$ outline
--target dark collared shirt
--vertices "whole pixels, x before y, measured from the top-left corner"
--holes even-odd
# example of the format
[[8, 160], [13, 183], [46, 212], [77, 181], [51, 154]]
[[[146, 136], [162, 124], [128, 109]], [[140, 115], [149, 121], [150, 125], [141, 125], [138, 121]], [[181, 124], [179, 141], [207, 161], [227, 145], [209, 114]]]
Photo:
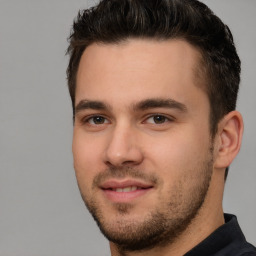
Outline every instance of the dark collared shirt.
[[204, 240], [190, 251], [183, 256], [256, 256], [256, 248], [252, 245], [247, 242], [237, 221], [236, 216], [229, 214], [225, 214], [225, 224], [220, 227]]

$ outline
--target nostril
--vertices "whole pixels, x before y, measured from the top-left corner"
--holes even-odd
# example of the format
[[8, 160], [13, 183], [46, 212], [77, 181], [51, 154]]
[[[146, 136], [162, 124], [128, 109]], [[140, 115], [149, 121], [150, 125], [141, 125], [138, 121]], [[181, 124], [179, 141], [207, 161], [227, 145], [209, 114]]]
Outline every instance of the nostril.
[[128, 165], [132, 165], [135, 164], [135, 161], [124, 161], [122, 165], [126, 165], [124, 166]]
[[129, 161], [125, 161], [117, 163], [112, 162], [110, 161], [106, 161], [105, 164], [110, 168], [123, 167], [134, 166], [138, 164], [136, 161], [131, 161], [131, 160]]

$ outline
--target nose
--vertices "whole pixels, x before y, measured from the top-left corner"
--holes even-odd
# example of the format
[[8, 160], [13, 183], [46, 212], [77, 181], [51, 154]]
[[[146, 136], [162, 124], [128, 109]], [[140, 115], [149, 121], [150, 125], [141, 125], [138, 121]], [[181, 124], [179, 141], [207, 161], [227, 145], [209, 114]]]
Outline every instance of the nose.
[[135, 130], [130, 127], [116, 126], [111, 133], [111, 136], [109, 137], [105, 152], [105, 162], [108, 166], [112, 167], [135, 166], [140, 164], [143, 160], [143, 153], [141, 149], [141, 146], [138, 139], [138, 135]]

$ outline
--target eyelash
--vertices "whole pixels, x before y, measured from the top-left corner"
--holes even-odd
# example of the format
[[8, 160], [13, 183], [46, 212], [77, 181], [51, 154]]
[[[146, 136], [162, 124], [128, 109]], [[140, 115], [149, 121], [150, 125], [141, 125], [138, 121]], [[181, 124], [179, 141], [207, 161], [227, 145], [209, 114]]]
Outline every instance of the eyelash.
[[90, 123], [90, 119], [91, 120], [98, 118], [104, 119], [104, 124], [103, 122], [102, 124], [98, 124], [98, 125], [106, 124], [105, 123], [106, 122], [105, 121], [108, 119], [101, 115], [94, 115], [92, 116], [87, 117], [83, 119], [82, 120], [83, 125], [84, 124], [88, 123], [89, 125], [97, 125], [97, 124], [92, 124]]
[[[149, 122], [149, 124], [158, 125], [162, 125], [166, 123], [166, 122], [170, 122], [174, 121], [174, 118], [161, 114], [150, 114], [152, 115], [149, 115], [144, 119], [143, 123], [147, 123], [148, 120], [152, 118], [153, 120], [153, 122]], [[83, 124], [95, 125], [95, 126], [107, 124], [110, 123], [107, 118], [101, 115], [92, 115], [94, 116], [90, 116], [83, 119], [82, 122]], [[95, 122], [92, 124], [89, 122], [92, 120], [97, 118], [99, 118], [103, 119], [104, 122], [99, 124], [95, 124]], [[153, 119], [159, 117], [163, 119], [164, 119], [162, 123], [160, 119], [160, 123], [156, 123], [156, 121], [157, 120]], [[106, 122], [107, 120], [107, 123]]]
[[[168, 116], [161, 114], [152, 114], [150, 115], [146, 118], [144, 122], [148, 121], [149, 119], [153, 119], [153, 122], [149, 124], [161, 125], [165, 124], [165, 123], [174, 121], [174, 118], [168, 117], [170, 116], [166, 117]], [[163, 122], [160, 120], [159, 119], [160, 123], [157, 123], [155, 118], [159, 118], [160, 117], [162, 119], [164, 119]]]

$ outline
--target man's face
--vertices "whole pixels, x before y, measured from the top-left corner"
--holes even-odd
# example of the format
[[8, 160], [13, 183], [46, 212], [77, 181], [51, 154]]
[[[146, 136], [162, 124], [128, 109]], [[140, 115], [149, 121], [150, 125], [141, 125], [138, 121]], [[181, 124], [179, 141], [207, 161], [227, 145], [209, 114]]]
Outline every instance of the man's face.
[[210, 105], [207, 96], [200, 86], [200, 79], [195, 76], [200, 54], [189, 44], [180, 40], [161, 41], [137, 40], [133, 39], [119, 44], [94, 44], [88, 47], [82, 56], [77, 76], [76, 101], [76, 110], [73, 143], [74, 164], [79, 187], [83, 198], [89, 210], [108, 239], [128, 249], [141, 249], [160, 243], [165, 243], [167, 238], [173, 239], [185, 229], [198, 212], [207, 194], [213, 166], [212, 145], [209, 124]]

